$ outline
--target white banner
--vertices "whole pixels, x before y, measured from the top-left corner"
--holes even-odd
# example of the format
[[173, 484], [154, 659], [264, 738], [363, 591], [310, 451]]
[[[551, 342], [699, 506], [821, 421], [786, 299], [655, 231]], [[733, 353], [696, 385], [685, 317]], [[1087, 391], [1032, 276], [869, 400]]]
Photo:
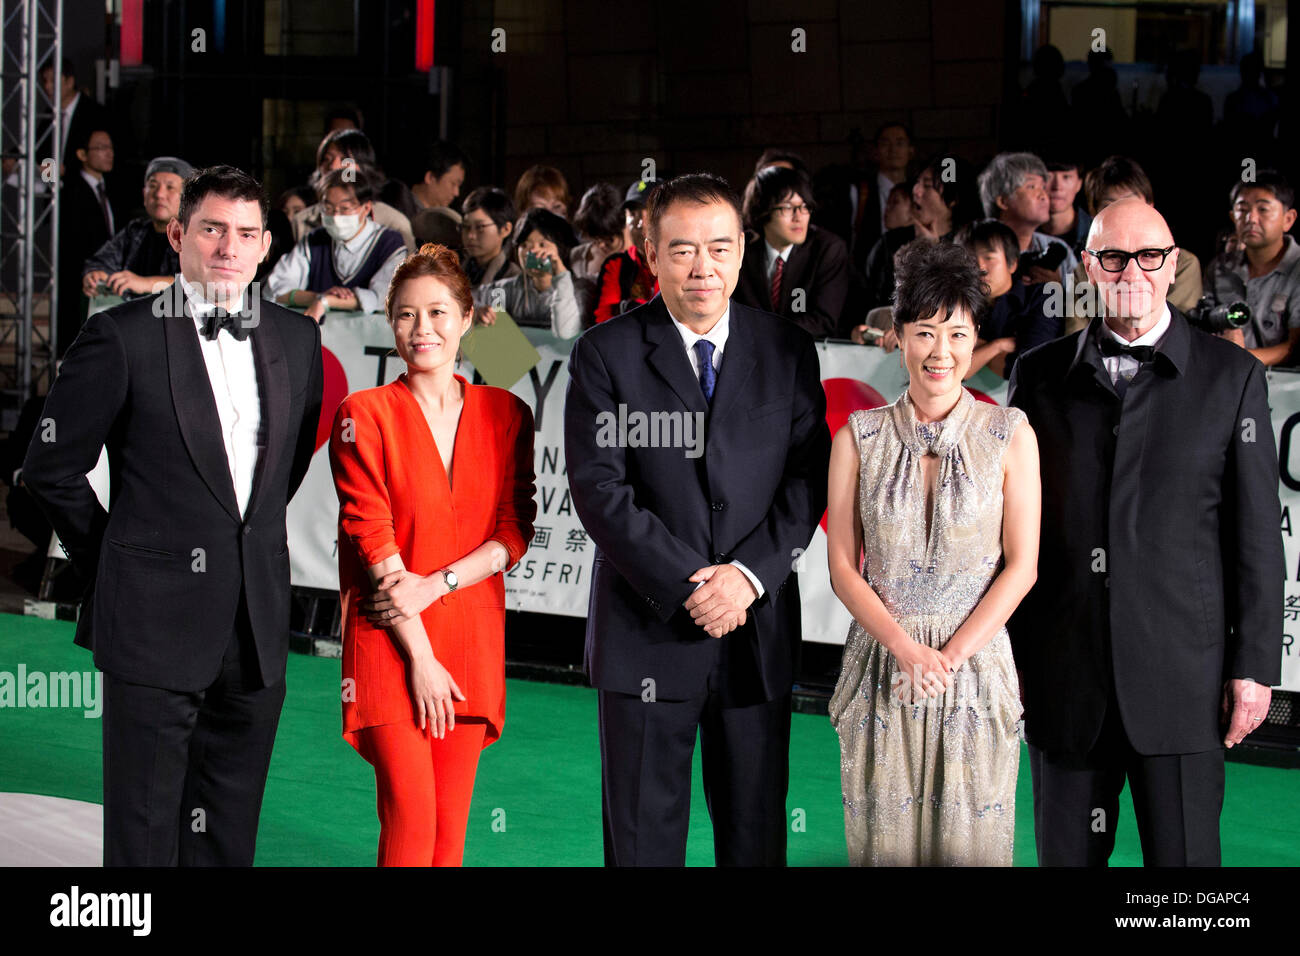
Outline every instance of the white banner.
[[[539, 502], [533, 542], [523, 559], [506, 576], [506, 599], [509, 609], [583, 617], [586, 613], [593, 548], [573, 510], [567, 482], [563, 445], [563, 408], [568, 381], [567, 364], [571, 344], [536, 328], [524, 330], [542, 356], [538, 364], [510, 390], [532, 407], [537, 431], [534, 443]], [[317, 449], [301, 488], [288, 507], [288, 531], [293, 585], [333, 591], [337, 589], [337, 504], [325, 444], [336, 406], [348, 393], [392, 381], [404, 368], [393, 350], [393, 335], [384, 316], [334, 312], [321, 328], [324, 353], [324, 410], [317, 436]], [[1295, 641], [1300, 632], [1300, 432], [1300, 374], [1269, 371], [1270, 402], [1281, 462], [1280, 493], [1287, 573], [1285, 595], [1282, 688], [1300, 692], [1300, 665]], [[852, 410], [892, 403], [907, 385], [899, 354], [854, 345], [818, 343], [818, 351], [828, 404], [827, 421], [833, 435], [845, 422]], [[802, 559], [800, 586], [805, 641], [843, 645], [851, 618], [830, 589], [824, 519]], [[968, 385], [978, 396], [1005, 404], [1007, 383], [985, 368]], [[94, 482], [102, 500], [107, 501], [107, 471], [102, 457]], [[471, 379], [473, 367], [463, 362], [460, 373]], [[60, 553], [53, 543], [49, 553]]]

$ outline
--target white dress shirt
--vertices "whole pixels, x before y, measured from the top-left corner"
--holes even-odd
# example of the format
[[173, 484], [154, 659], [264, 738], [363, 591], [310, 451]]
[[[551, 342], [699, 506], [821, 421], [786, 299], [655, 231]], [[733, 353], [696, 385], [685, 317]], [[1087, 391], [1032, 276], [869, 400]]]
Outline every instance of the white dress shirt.
[[[273, 300], [292, 290], [305, 289], [310, 269], [310, 253], [304, 236], [293, 249], [278, 260], [266, 284], [266, 297]], [[331, 246], [334, 268], [344, 281], [359, 272], [382, 228], [373, 219], [368, 218], [358, 234], [346, 242], [332, 241]], [[358, 287], [353, 290], [357, 296], [360, 312], [383, 312], [388, 289], [396, 268], [407, 256], [407, 250], [401, 246], [383, 262], [366, 287]], [[322, 293], [327, 290], [312, 290]]]
[[206, 300], [199, 289], [193, 286], [182, 276], [177, 276], [184, 290], [207, 371], [220, 422], [223, 442], [240, 514], [244, 516], [251, 495], [259, 452], [259, 433], [261, 425], [260, 397], [251, 335], [240, 341], [223, 328], [211, 342], [201, 334], [204, 318], [215, 309], [215, 305]]
[[[729, 304], [722, 316], [708, 332], [701, 335], [695, 332], [679, 321], [669, 312], [670, 317], [682, 339], [693, 374], [698, 381], [700, 373], [699, 357], [694, 345], [701, 340], [707, 340], [714, 345], [712, 363], [716, 373], [720, 370], [722, 359], [729, 333]], [[754, 587], [758, 599], [764, 595], [763, 583], [742, 562], [734, 560], [729, 562], [742, 572]], [[702, 586], [703, 582], [696, 586]]]
[[891, 179], [881, 172], [877, 172], [877, 187], [879, 199], [879, 213], [882, 236], [885, 229], [884, 223], [886, 208], [889, 196], [896, 184]]
[[768, 281], [769, 293], [777, 259], [781, 258], [787, 267], [789, 256], [793, 248], [793, 244], [788, 245], [779, 251], [765, 240], [764, 244], [766, 256], [766, 267], [765, 271]]
[[[1171, 314], [1166, 303], [1161, 317], [1152, 328], [1135, 340], [1130, 341], [1117, 334], [1103, 321], [1103, 331], [1119, 343], [1128, 346], [1155, 346], [1164, 335], [1171, 325]], [[1103, 356], [1103, 361], [1113, 384], [1117, 381], [1118, 377], [1122, 374], [1126, 380], [1131, 380], [1140, 366], [1137, 359], [1128, 355]]]
[[[98, 200], [101, 184], [106, 191], [106, 185], [102, 177], [97, 178], [83, 167], [80, 172], [83, 179], [88, 184]], [[110, 237], [116, 233], [115, 225], [113, 219], [111, 204], [108, 204], [108, 233]]]

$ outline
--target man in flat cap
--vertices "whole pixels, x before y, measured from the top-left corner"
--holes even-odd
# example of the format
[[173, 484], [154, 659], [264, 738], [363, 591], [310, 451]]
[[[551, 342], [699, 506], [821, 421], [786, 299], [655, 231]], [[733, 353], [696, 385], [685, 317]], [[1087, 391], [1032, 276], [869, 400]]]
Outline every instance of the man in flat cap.
[[[172, 283], [180, 268], [179, 260], [166, 235], [167, 225], [178, 213], [183, 182], [195, 172], [189, 163], [177, 157], [161, 156], [152, 160], [146, 170], [143, 191], [143, 199], [146, 216], [133, 220], [113, 236], [85, 262], [82, 277], [82, 292], [93, 299], [102, 283], [109, 293], [128, 299], [151, 294]], [[64, 349], [72, 343], [63, 342]]]

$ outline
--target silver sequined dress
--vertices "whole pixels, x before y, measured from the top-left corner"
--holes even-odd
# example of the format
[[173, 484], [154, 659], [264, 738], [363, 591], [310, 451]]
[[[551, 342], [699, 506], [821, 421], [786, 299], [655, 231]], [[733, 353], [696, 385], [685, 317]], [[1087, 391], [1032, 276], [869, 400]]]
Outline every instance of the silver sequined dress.
[[[900, 676], [896, 660], [854, 620], [847, 637], [840, 677], [830, 703], [830, 716], [840, 738], [842, 787], [849, 858], [853, 865], [1011, 865], [1021, 706], [1009, 639], [1004, 627], [959, 669], [945, 696], [904, 705], [894, 687]], [[964, 388], [960, 402], [940, 424], [919, 424], [907, 392], [891, 406], [852, 413], [849, 420], [859, 451], [859, 507], [865, 553], [862, 573], [899, 625], [914, 639], [940, 649], [977, 605], [1002, 566], [1003, 456], [1024, 412], [979, 402]], [[929, 449], [938, 454], [929, 540], [921, 459]]]

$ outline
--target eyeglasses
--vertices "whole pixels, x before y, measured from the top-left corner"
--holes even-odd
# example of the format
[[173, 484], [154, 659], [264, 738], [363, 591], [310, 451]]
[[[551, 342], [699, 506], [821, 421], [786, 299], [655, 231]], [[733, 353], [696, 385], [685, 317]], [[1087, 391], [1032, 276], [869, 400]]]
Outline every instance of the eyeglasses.
[[321, 212], [327, 215], [350, 215], [359, 211], [361, 204], [349, 201], [336, 206], [327, 202], [321, 202]]
[[1098, 259], [1103, 271], [1110, 273], [1120, 273], [1124, 271], [1131, 260], [1136, 259], [1140, 269], [1147, 272], [1157, 271], [1162, 268], [1168, 256], [1176, 247], [1172, 246], [1165, 248], [1148, 248], [1131, 252], [1119, 250], [1100, 250], [1085, 249], [1086, 252]]
[[466, 221], [461, 223], [459, 228], [462, 234], [469, 235], [477, 235], [485, 233], [489, 229], [495, 227], [495, 223], [488, 223], [484, 224], [470, 223]]
[[790, 204], [782, 203], [772, 207], [774, 213], [784, 218], [792, 218], [796, 216], [811, 215], [811, 207], [806, 204]]

